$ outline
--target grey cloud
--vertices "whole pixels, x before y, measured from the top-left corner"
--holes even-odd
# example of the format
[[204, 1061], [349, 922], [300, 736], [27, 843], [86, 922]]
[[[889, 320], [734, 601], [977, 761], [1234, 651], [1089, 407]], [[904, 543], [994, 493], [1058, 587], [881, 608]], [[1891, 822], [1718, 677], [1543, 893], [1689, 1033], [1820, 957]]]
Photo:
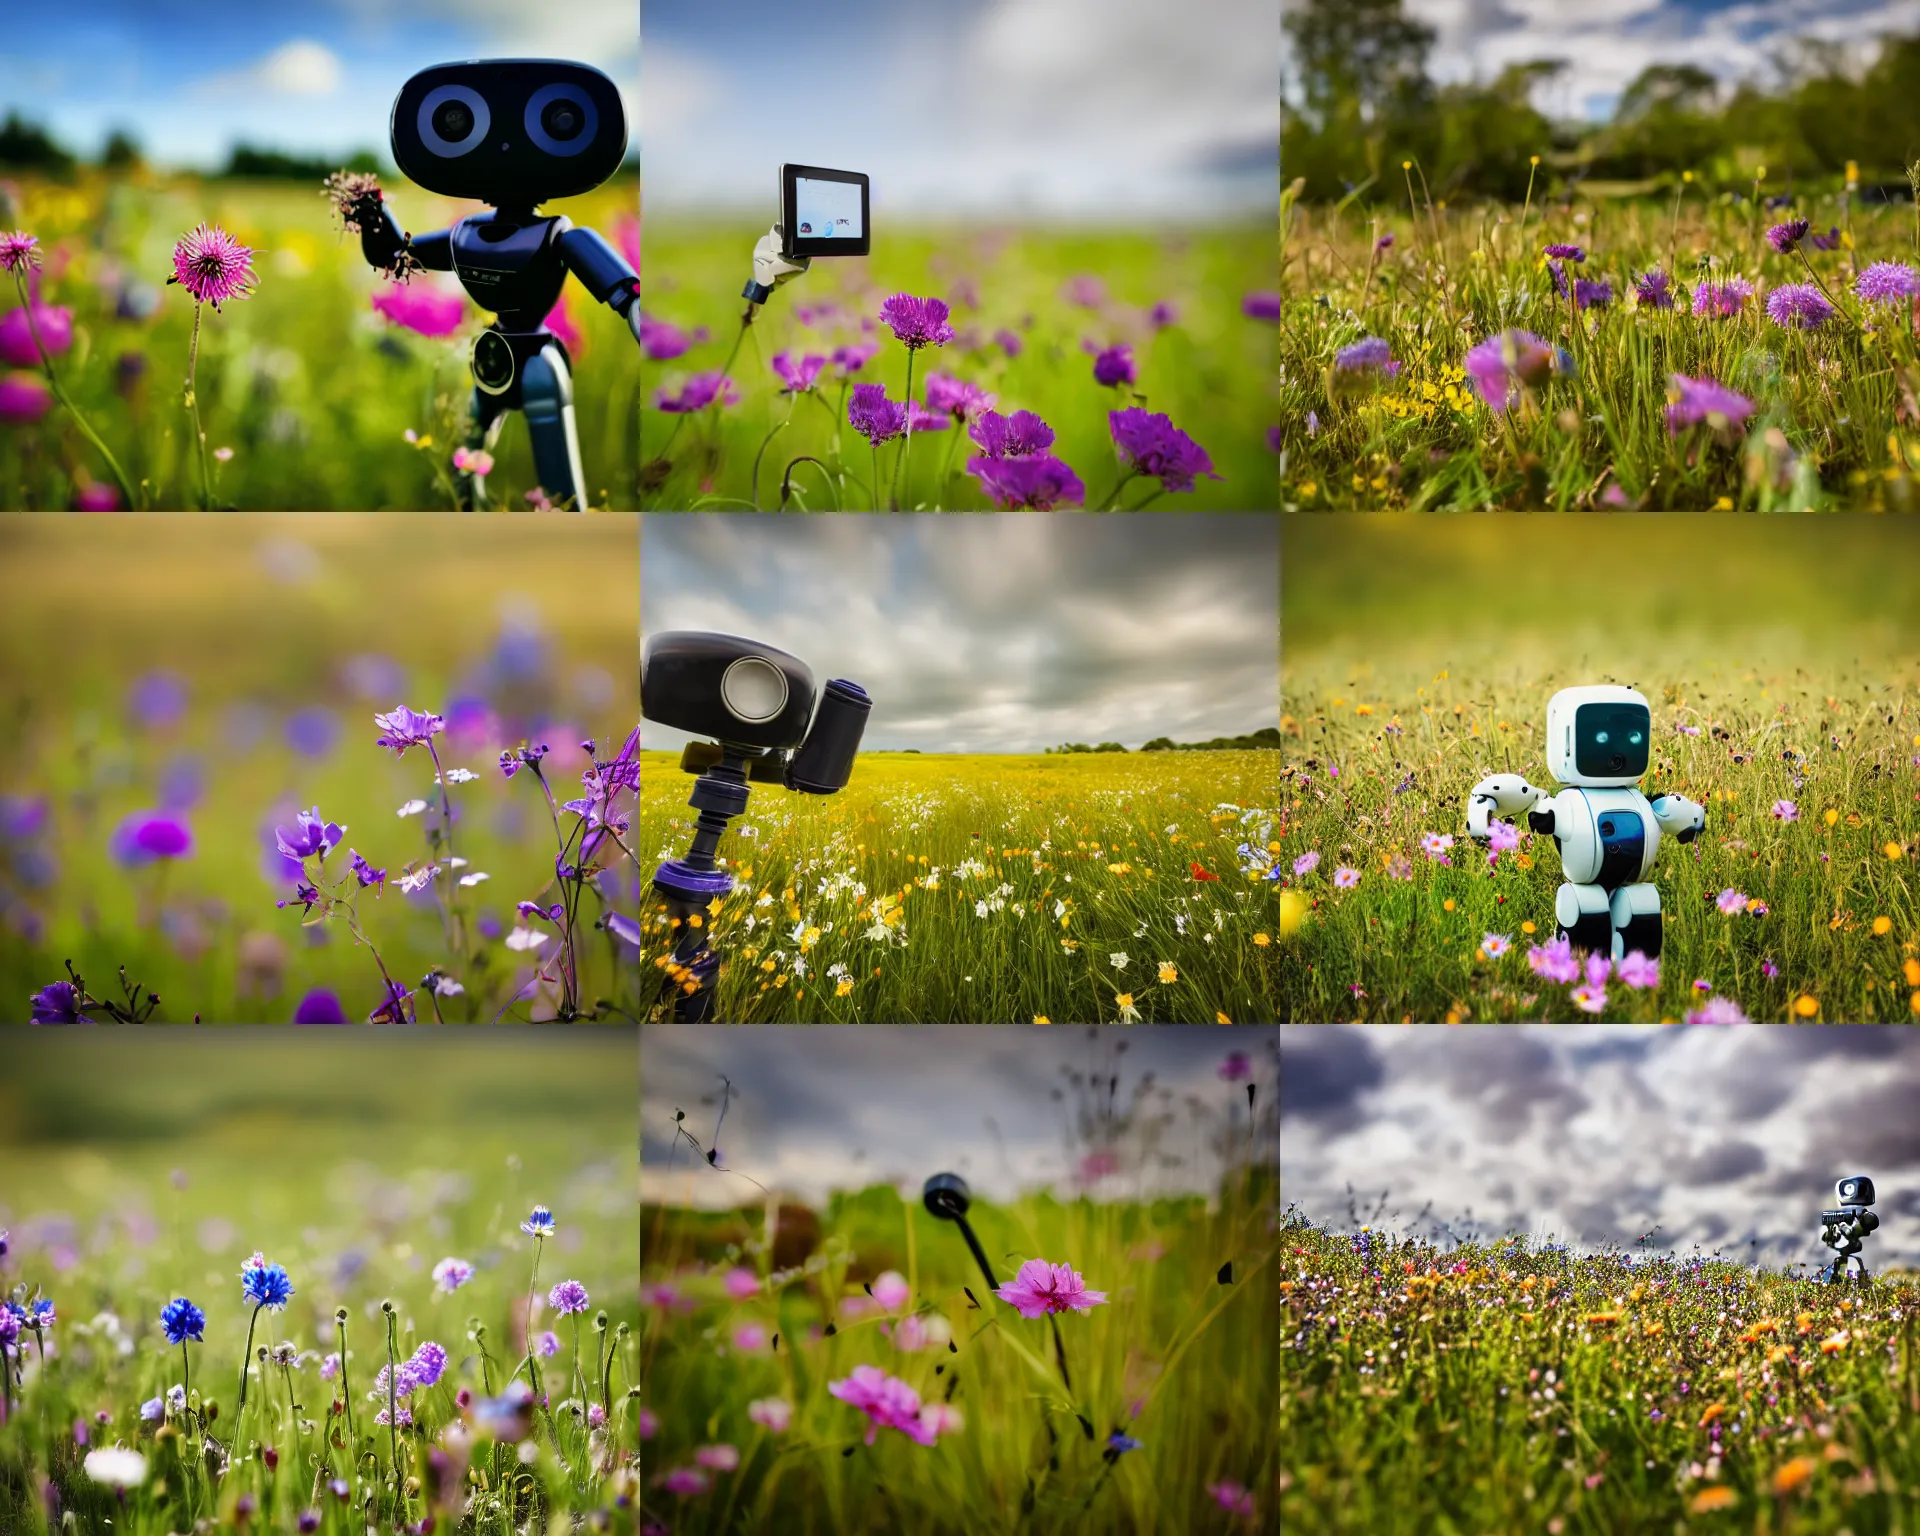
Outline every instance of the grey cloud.
[[1282, 1036], [1281, 1110], [1283, 1125], [1290, 1119], [1313, 1122], [1326, 1134], [1335, 1135], [1361, 1122], [1360, 1100], [1364, 1093], [1381, 1085], [1385, 1070], [1365, 1031], [1335, 1026], [1290, 1026]]
[[1674, 1165], [1674, 1175], [1692, 1185], [1717, 1185], [1733, 1182], [1765, 1170], [1767, 1158], [1761, 1149], [1749, 1142], [1733, 1141], [1714, 1146], [1682, 1159]]

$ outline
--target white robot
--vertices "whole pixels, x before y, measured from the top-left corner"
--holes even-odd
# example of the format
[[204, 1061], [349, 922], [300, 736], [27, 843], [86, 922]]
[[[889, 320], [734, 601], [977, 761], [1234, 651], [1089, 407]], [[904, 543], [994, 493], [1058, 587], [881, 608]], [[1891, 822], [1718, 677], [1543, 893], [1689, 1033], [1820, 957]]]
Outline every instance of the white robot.
[[1705, 828], [1705, 809], [1680, 795], [1661, 795], [1650, 802], [1635, 786], [1649, 769], [1652, 725], [1648, 700], [1635, 690], [1615, 685], [1591, 685], [1560, 690], [1548, 703], [1547, 752], [1550, 774], [1563, 788], [1554, 795], [1513, 774], [1494, 774], [1476, 784], [1469, 796], [1468, 834], [1482, 842], [1491, 838], [1490, 817], [1526, 814], [1530, 829], [1556, 838], [1565, 880], [1555, 897], [1558, 932], [1574, 946], [1617, 959], [1635, 950], [1656, 959], [1662, 944], [1661, 904], [1657, 888], [1648, 881], [1663, 834], [1688, 844]]

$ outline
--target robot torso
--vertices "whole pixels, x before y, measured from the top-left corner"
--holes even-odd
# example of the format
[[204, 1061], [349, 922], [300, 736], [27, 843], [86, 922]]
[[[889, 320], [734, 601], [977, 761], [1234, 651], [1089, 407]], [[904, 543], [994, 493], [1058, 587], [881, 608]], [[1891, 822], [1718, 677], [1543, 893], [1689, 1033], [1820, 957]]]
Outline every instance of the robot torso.
[[1653, 868], [1662, 835], [1649, 801], [1638, 789], [1565, 787], [1540, 809], [1550, 808], [1564, 876], [1568, 881], [1613, 890], [1642, 881]]

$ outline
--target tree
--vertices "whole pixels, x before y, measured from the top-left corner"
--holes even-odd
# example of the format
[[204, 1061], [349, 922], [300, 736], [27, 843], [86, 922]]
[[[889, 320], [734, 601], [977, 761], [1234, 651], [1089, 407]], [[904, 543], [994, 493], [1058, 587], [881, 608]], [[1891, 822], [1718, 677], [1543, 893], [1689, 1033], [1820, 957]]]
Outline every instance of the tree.
[[1336, 118], [1343, 103], [1356, 103], [1361, 119], [1370, 123], [1388, 114], [1391, 107], [1425, 85], [1425, 61], [1437, 35], [1432, 27], [1404, 15], [1402, 0], [1301, 0], [1282, 23], [1293, 45], [1295, 65], [1308, 111], [1324, 129]]
[[0, 165], [60, 175], [71, 170], [75, 163], [74, 156], [49, 136], [39, 125], [27, 123], [15, 112], [10, 112], [0, 130]]
[[100, 163], [105, 169], [125, 171], [138, 167], [144, 162], [139, 142], [127, 131], [115, 128], [110, 134], [102, 151]]
[[1716, 77], [1695, 65], [1654, 64], [1645, 68], [1623, 91], [1615, 107], [1615, 121], [1627, 121], [1663, 107], [1682, 112], [1699, 113], [1711, 110], [1717, 97], [1719, 83]]

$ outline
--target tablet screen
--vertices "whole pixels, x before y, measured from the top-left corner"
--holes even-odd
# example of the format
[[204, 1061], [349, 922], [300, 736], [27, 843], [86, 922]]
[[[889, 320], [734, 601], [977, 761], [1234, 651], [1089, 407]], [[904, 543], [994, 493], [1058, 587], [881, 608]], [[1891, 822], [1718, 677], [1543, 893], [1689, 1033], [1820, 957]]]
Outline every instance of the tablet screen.
[[795, 183], [795, 235], [802, 239], [842, 238], [857, 241], [863, 237], [862, 206], [862, 188], [858, 183], [798, 176]]

